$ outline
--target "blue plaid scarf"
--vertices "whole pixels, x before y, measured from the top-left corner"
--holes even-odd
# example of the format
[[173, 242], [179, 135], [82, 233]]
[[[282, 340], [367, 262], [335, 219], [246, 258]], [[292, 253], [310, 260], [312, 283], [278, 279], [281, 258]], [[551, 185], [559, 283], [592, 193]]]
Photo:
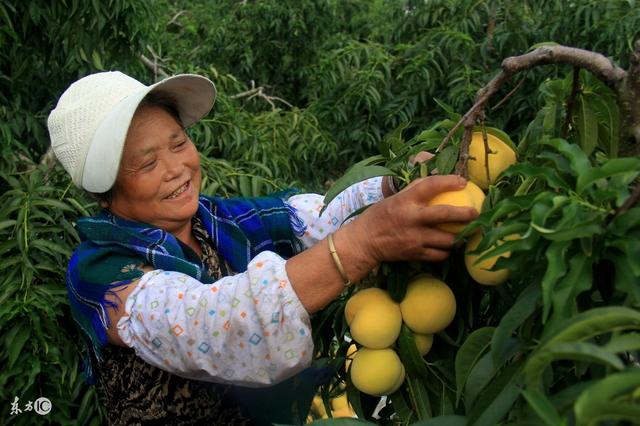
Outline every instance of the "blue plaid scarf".
[[[88, 355], [85, 361], [85, 372], [88, 383], [94, 383], [92, 361], [101, 361], [101, 348], [107, 344], [106, 329], [110, 326], [106, 308], [117, 306], [104, 297], [108, 294], [115, 294], [113, 288], [130, 282], [143, 276], [142, 265], [150, 265], [155, 269], [182, 272], [204, 283], [214, 282], [214, 277], [209, 276], [206, 268], [192, 250], [164, 230], [141, 223], [123, 219], [104, 209], [95, 216], [79, 219], [76, 226], [82, 241], [73, 253], [68, 266], [67, 277], [67, 287], [72, 315], [87, 342]], [[225, 199], [201, 196], [196, 214], [211, 237], [212, 246], [235, 272], [244, 272], [252, 258], [262, 251], [273, 251], [287, 259], [301, 250], [300, 242], [295, 236], [302, 236], [305, 227], [291, 207], [281, 199], [293, 192], [281, 192], [270, 197]]]

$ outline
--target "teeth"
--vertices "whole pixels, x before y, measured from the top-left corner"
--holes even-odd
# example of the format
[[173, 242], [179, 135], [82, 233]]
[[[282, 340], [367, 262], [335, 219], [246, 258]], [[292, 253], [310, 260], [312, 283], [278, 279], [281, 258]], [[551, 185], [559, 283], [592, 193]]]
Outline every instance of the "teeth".
[[171, 199], [175, 198], [187, 189], [188, 183], [189, 182], [187, 182], [168, 197], [166, 198]]

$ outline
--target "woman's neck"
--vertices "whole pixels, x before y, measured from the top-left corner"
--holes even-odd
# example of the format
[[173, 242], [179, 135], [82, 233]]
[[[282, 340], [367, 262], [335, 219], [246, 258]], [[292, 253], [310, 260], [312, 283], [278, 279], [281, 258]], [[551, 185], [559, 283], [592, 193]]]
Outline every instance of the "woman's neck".
[[190, 220], [185, 225], [180, 228], [176, 230], [171, 232], [178, 240], [187, 245], [200, 257], [202, 256], [202, 251], [200, 246], [192, 231], [192, 224]]

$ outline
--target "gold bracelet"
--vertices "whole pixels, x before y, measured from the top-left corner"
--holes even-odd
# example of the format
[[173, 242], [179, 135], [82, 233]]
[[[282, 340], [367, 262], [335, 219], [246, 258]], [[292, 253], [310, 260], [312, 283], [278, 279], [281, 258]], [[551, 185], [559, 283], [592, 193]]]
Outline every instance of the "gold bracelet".
[[344, 281], [344, 286], [347, 287], [353, 283], [349, 279], [344, 269], [335, 247], [333, 240], [333, 236], [331, 233], [328, 237], [329, 250], [331, 254], [335, 264], [340, 274]]

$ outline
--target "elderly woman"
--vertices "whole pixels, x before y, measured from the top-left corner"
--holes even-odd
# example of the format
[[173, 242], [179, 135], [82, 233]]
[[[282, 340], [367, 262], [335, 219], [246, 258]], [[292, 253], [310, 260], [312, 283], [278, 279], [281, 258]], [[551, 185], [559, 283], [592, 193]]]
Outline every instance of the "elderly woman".
[[[72, 313], [89, 345], [88, 376], [97, 378], [111, 424], [129, 424], [145, 422], [180, 424], [241, 424], [250, 422], [242, 416], [233, 397], [236, 386], [261, 387], [274, 385], [303, 371], [312, 362], [313, 348], [309, 317], [339, 295], [350, 283], [358, 281], [383, 261], [417, 260], [434, 262], [447, 257], [455, 236], [433, 228], [439, 222], [468, 222], [477, 216], [475, 209], [426, 205], [426, 201], [440, 192], [461, 189], [466, 182], [457, 176], [433, 176], [415, 182], [396, 195], [384, 178], [369, 179], [346, 190], [319, 215], [324, 200], [321, 195], [303, 194], [227, 200], [199, 195], [201, 174], [198, 151], [184, 129], [210, 112], [217, 92], [212, 82], [198, 75], [178, 75], [148, 87], [118, 71], [92, 74], [75, 82], [63, 94], [48, 120], [53, 150], [77, 186], [95, 195], [103, 208], [96, 216], [78, 219], [77, 228], [82, 240], [68, 264], [67, 284]], [[350, 214], [365, 205], [371, 205], [364, 213], [342, 225]]]

